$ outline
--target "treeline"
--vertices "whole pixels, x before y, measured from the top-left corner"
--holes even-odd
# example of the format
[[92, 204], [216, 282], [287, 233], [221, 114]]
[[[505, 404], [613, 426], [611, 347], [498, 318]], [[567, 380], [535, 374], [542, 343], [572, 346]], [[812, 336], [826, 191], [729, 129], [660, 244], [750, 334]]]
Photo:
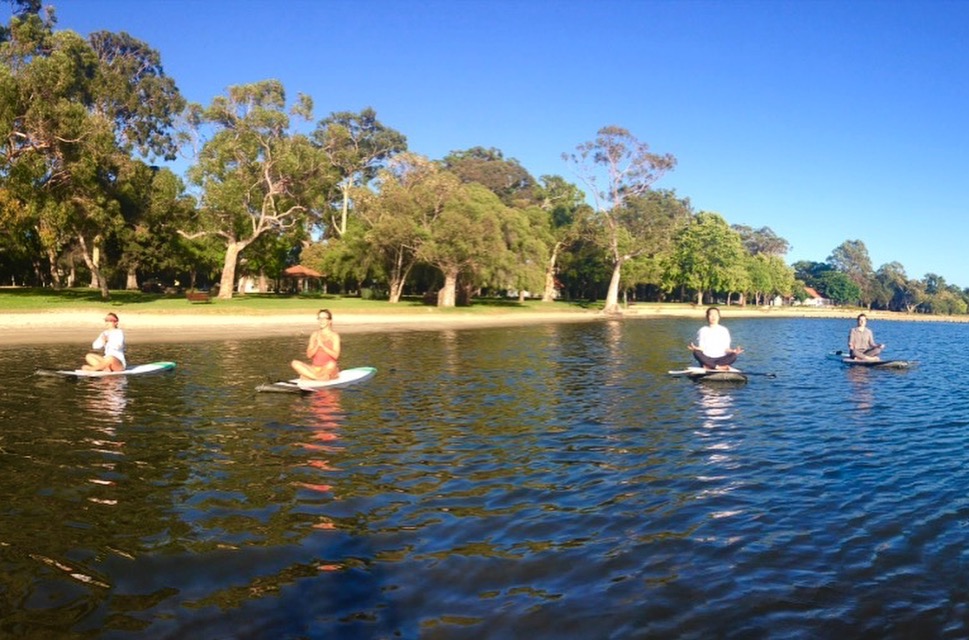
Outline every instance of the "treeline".
[[921, 279], [913, 279], [908, 277], [903, 266], [897, 262], [887, 263], [874, 270], [866, 246], [859, 240], [843, 242], [824, 263], [800, 261], [793, 264], [797, 278], [836, 304], [856, 304], [870, 308], [913, 313], [925, 313], [941, 315], [959, 315], [969, 313], [969, 289], [963, 289], [946, 283], [944, 278], [936, 274], [927, 274]]
[[[855, 290], [838, 291], [833, 272], [859, 287], [854, 299], [863, 304], [910, 307], [898, 294], [900, 279], [859, 279], [849, 263], [809, 263], [796, 271], [783, 260], [791, 245], [770, 229], [731, 225], [715, 212], [694, 211], [688, 199], [654, 184], [677, 163], [672, 155], [655, 153], [624, 128], [608, 126], [564, 156], [577, 181], [555, 175], [532, 176], [519, 162], [492, 148], [476, 147], [431, 160], [408, 149], [406, 135], [381, 123], [373, 109], [335, 113], [316, 121], [310, 96], [288, 100], [282, 83], [272, 80], [232, 87], [206, 105], [187, 104], [151, 46], [124, 33], [96, 32], [86, 39], [69, 30], [58, 30], [52, 8], [43, 13], [35, 0], [18, 0], [9, 25], [0, 31], [0, 127], [3, 145], [0, 161], [0, 279], [5, 284], [61, 287], [92, 286], [109, 298], [111, 288], [136, 288], [148, 281], [190, 287], [218, 285], [220, 298], [231, 297], [243, 278], [265, 292], [279, 285], [284, 269], [297, 263], [323, 272], [329, 291], [378, 293], [394, 303], [406, 295], [428, 295], [442, 306], [465, 305], [481, 294], [603, 300], [606, 311], [616, 311], [625, 300], [673, 300], [763, 303], [804, 297], [804, 282], [849, 303]], [[183, 179], [161, 164], [181, 154], [192, 159]]]

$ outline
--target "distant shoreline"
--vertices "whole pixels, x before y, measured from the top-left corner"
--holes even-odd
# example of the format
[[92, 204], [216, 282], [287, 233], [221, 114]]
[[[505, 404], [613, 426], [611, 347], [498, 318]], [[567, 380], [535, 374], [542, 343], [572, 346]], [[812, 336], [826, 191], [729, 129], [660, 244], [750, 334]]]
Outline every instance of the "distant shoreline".
[[[117, 312], [130, 342], [181, 342], [233, 338], [253, 338], [291, 335], [295, 337], [307, 336], [316, 328], [314, 308], [301, 313], [237, 314], [220, 314], [144, 312], [119, 308]], [[433, 307], [423, 311], [381, 313], [334, 310], [334, 329], [345, 334], [376, 332], [463, 329], [553, 323], [606, 321], [614, 318], [597, 311], [564, 311], [456, 312], [440, 313]], [[41, 312], [9, 312], [0, 314], [0, 345], [7, 346], [35, 344], [88, 343], [103, 329], [102, 312], [87, 310]], [[860, 311], [855, 309], [788, 307], [720, 306], [726, 324], [732, 318], [831, 318], [854, 319]], [[620, 318], [704, 318], [705, 307], [676, 304], [646, 303], [631, 305]], [[969, 316], [940, 316], [873, 311], [865, 313], [874, 321], [969, 322]]]

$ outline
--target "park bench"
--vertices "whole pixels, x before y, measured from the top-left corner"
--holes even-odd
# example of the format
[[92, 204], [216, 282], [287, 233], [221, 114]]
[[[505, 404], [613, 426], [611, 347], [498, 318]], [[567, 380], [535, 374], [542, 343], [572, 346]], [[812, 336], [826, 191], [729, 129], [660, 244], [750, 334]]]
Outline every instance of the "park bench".
[[208, 292], [194, 291], [190, 291], [186, 293], [187, 300], [191, 303], [207, 303], [212, 302]]

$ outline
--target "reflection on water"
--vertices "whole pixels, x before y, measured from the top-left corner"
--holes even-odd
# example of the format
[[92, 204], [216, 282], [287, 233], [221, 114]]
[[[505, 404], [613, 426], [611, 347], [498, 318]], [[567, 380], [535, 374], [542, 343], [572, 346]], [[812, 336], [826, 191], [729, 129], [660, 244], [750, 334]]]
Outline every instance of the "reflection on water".
[[[305, 465], [315, 472], [333, 472], [338, 470], [331, 461], [333, 455], [342, 450], [338, 445], [340, 427], [344, 417], [340, 404], [340, 390], [324, 390], [310, 395], [305, 404], [308, 436], [306, 441], [297, 443], [308, 455]], [[327, 492], [332, 490], [333, 486], [324, 482], [322, 477], [318, 482], [302, 481], [297, 483], [300, 487], [316, 491]]]
[[871, 371], [864, 367], [854, 366], [849, 366], [846, 370], [846, 375], [851, 385], [851, 400], [854, 411], [863, 412], [867, 412], [871, 410], [873, 406], [874, 399], [872, 386], [873, 382], [870, 377], [872, 373], [878, 374], [883, 372], [875, 371]]
[[91, 380], [84, 398], [85, 410], [93, 416], [100, 416], [111, 422], [120, 422], [127, 405], [126, 388], [128, 384], [128, 378], [124, 376], [108, 377]]
[[780, 373], [742, 386], [697, 384], [665, 375], [683, 364], [696, 323], [676, 320], [618, 321], [481, 330], [344, 336], [343, 366], [375, 365], [378, 376], [356, 387], [301, 396], [253, 392], [266, 378], [283, 376], [303, 337], [138, 346], [139, 359], [178, 361], [174, 373], [125, 379], [70, 381], [32, 378], [24, 362], [65, 362], [73, 348], [44, 347], [0, 353], [15, 385], [0, 400], [0, 455], [5, 473], [0, 537], [0, 637], [338, 637], [342, 638], [593, 637], [965, 637], [969, 629], [960, 604], [966, 591], [965, 531], [969, 516], [969, 410], [960, 396], [969, 374], [949, 357], [964, 341], [964, 326], [885, 322], [879, 336], [895, 345], [919, 344], [922, 367], [905, 372], [856, 371], [824, 358], [843, 341], [843, 323], [818, 320], [735, 320], [730, 330], [746, 347], [745, 368]]
[[730, 384], [725, 384], [698, 382], [696, 386], [698, 390], [698, 403], [700, 407], [704, 428], [711, 429], [716, 427], [718, 422], [730, 421], [733, 417], [731, 410], [733, 405], [733, 395], [736, 391], [736, 385]]

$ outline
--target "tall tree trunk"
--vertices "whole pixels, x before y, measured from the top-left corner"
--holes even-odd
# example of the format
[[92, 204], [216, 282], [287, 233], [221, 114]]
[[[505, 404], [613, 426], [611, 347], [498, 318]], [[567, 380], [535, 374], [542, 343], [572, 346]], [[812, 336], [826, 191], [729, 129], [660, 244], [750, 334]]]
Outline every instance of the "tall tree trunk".
[[621, 311], [618, 301], [620, 277], [621, 276], [622, 260], [617, 260], [614, 264], [612, 275], [607, 292], [605, 304], [603, 312], [609, 314], [619, 314]]
[[[93, 241], [90, 251], [90, 260], [87, 259], [87, 248], [83, 247], [86, 261], [89, 267], [94, 266], [91, 269], [91, 288], [101, 288], [101, 274], [99, 269], [101, 261], [100, 241], [100, 237], [96, 236]], [[83, 238], [82, 245], [83, 246]]]
[[404, 253], [404, 249], [398, 249], [394, 264], [391, 270], [389, 281], [389, 289], [388, 294], [390, 303], [398, 303], [401, 299], [406, 280], [413, 265], [413, 261], [409, 264], [405, 264]]
[[456, 289], [458, 274], [458, 268], [450, 268], [444, 271], [444, 285], [438, 293], [438, 302], [437, 306], [451, 308], [456, 306]]
[[557, 242], [554, 246], [549, 260], [546, 266], [544, 291], [542, 297], [542, 302], [552, 302], [555, 298], [555, 277], [557, 258], [562, 242]]
[[138, 282], [137, 271], [135, 267], [130, 267], [127, 271], [125, 290], [138, 290], [139, 286]]
[[60, 272], [57, 265], [57, 257], [56, 253], [51, 247], [46, 250], [49, 265], [51, 278], [55, 289], [60, 289], [62, 286], [62, 281]]
[[345, 181], [340, 184], [340, 189], [342, 194], [341, 215], [341, 222], [338, 229], [339, 235], [341, 237], [346, 234], [349, 204], [349, 194], [351, 186], [351, 182], [348, 177]]
[[703, 292], [704, 291], [700, 290], [697, 293], [697, 305], [702, 307], [703, 303]]
[[[92, 286], [97, 282], [100, 290], [102, 299], [106, 300], [110, 299], [110, 295], [105, 278], [102, 275], [97, 264], [88, 249], [86, 241], [82, 234], [78, 233], [76, 235], [80, 246], [82, 256], [92, 275]], [[97, 249], [95, 245], [95, 256]]]
[[220, 281], [220, 287], [218, 299], [227, 300], [232, 300], [235, 281], [235, 276], [239, 255], [248, 243], [237, 241], [229, 241], [227, 244], [223, 268]]

